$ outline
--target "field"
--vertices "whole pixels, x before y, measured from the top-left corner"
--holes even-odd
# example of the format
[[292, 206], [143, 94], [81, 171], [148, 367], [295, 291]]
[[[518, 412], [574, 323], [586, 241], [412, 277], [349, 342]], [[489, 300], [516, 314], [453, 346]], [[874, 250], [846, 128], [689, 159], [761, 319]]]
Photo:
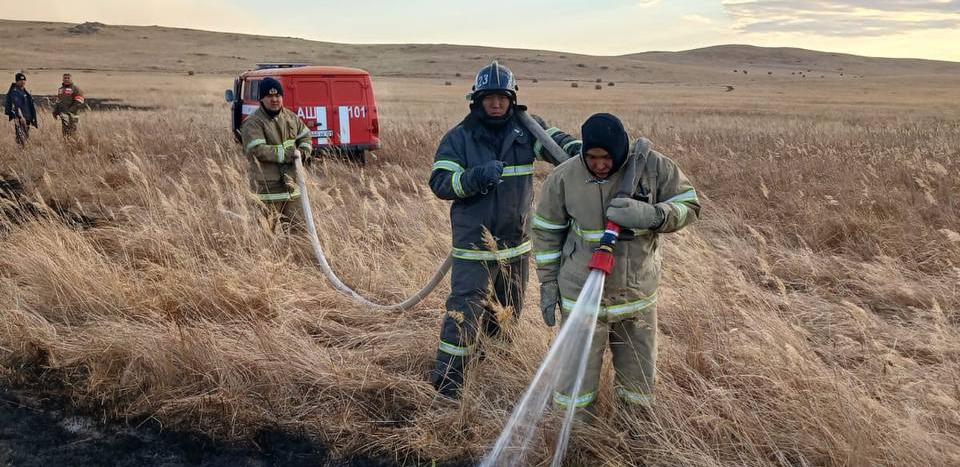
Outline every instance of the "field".
[[[622, 116], [632, 136], [647, 136], [689, 174], [705, 204], [700, 223], [666, 241], [660, 317], [659, 405], [650, 421], [617, 414], [606, 373], [600, 423], [574, 433], [568, 461], [572, 465], [940, 466], [960, 464], [960, 185], [960, 80], [952, 74], [838, 80], [739, 80], [731, 92], [713, 81], [629, 82], [598, 90], [557, 80], [521, 84], [521, 99], [552, 123], [575, 132], [592, 112], [609, 111]], [[303, 433], [340, 456], [368, 455], [395, 464], [473, 463], [490, 447], [556, 333], [541, 324], [533, 280], [522, 319], [509, 328], [513, 343], [487, 342], [487, 358], [473, 368], [461, 405], [437, 399], [425, 376], [433, 361], [447, 284], [411, 312], [384, 313], [359, 307], [331, 289], [315, 267], [306, 239], [266, 231], [246, 193], [245, 162], [228, 131], [227, 106], [221, 98], [232, 77], [165, 72], [92, 70], [74, 74], [89, 96], [111, 97], [157, 110], [86, 113], [76, 148], [64, 150], [54, 121], [46, 114], [26, 150], [17, 150], [9, 127], [0, 134], [0, 174], [20, 180], [30, 200], [97, 219], [93, 228], [77, 228], [53, 212], [22, 224], [0, 218], [0, 380], [61, 396], [106, 420], [154, 418], [170, 429], [199, 431], [230, 442], [244, 443], [269, 430]], [[310, 189], [321, 239], [344, 281], [381, 302], [402, 299], [426, 281], [449, 250], [447, 204], [434, 198], [426, 184], [437, 141], [464, 113], [468, 79], [375, 78], [386, 146], [366, 169], [331, 160], [311, 168]], [[58, 70], [31, 73], [31, 90], [46, 95], [56, 88]], [[541, 444], [531, 454], [532, 464], [549, 462], [550, 451]], [[547, 440], [554, 435], [555, 420], [548, 420]], [[537, 166], [538, 184], [550, 166]]]

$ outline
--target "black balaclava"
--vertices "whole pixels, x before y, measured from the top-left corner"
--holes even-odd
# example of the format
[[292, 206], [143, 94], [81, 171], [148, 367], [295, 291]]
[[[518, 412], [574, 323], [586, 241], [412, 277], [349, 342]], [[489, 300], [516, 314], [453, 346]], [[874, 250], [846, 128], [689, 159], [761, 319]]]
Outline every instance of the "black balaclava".
[[283, 89], [281, 83], [275, 79], [270, 77], [268, 77], [260, 81], [258, 98], [261, 108], [271, 117], [275, 117], [282, 111], [282, 107], [279, 111], [272, 111], [268, 109], [263, 105], [262, 100], [265, 97], [272, 94], [277, 94], [283, 97]]
[[[616, 173], [623, 165], [627, 159], [629, 148], [629, 139], [622, 123], [616, 116], [606, 113], [599, 113], [591, 116], [584, 122], [581, 128], [583, 161], [586, 166], [586, 154], [588, 150], [595, 148], [601, 148], [605, 150], [611, 155], [613, 162], [611, 174]], [[590, 171], [589, 166], [586, 167]]]
[[[504, 127], [514, 115], [514, 109], [516, 105], [516, 99], [508, 93], [504, 92], [499, 93], [494, 91], [475, 96], [470, 106], [471, 112], [484, 127], [495, 131]], [[482, 105], [483, 98], [491, 94], [500, 94], [510, 98], [510, 106], [506, 114], [501, 117], [492, 117], [487, 114]]]

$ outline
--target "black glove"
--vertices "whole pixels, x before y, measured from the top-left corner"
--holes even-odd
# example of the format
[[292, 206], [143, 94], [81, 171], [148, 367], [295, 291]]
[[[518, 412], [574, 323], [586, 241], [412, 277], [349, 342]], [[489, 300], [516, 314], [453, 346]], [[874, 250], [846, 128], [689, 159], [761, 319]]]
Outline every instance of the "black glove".
[[539, 126], [545, 130], [549, 128], [547, 124], [543, 119], [543, 118], [538, 115], [534, 114], [530, 114], [530, 116]]
[[503, 172], [504, 162], [499, 160], [491, 160], [479, 166], [470, 169], [466, 175], [470, 183], [469, 187], [470, 191], [478, 192], [486, 189], [499, 183], [501, 176]]

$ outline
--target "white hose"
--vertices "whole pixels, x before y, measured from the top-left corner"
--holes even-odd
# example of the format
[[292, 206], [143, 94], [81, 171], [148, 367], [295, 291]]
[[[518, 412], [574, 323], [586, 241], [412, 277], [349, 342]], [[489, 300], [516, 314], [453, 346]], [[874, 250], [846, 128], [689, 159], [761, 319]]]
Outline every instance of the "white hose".
[[[356, 301], [372, 308], [382, 310], [407, 310], [416, 305], [432, 292], [450, 269], [453, 261], [452, 254], [449, 254], [425, 286], [404, 301], [394, 304], [381, 304], [370, 301], [356, 292], [340, 280], [331, 267], [325, 256], [317, 233], [305, 180], [302, 159], [298, 150], [294, 159], [296, 178], [301, 194], [301, 201], [303, 213], [307, 226], [307, 232], [317, 261], [323, 273], [334, 288]], [[521, 121], [541, 143], [560, 163], [569, 158], [556, 143], [536, 122], [523, 111], [518, 111]]]
[[307, 226], [307, 231], [318, 263], [325, 276], [336, 289], [360, 303], [375, 309], [386, 310], [406, 310], [416, 305], [433, 291], [449, 270], [452, 264], [452, 255], [448, 256], [425, 286], [413, 295], [400, 303], [392, 304], [381, 304], [370, 301], [357, 293], [341, 281], [334, 272], [326, 259], [317, 233], [304, 176], [304, 172], [301, 157], [294, 157], [296, 177], [301, 193], [301, 202]]

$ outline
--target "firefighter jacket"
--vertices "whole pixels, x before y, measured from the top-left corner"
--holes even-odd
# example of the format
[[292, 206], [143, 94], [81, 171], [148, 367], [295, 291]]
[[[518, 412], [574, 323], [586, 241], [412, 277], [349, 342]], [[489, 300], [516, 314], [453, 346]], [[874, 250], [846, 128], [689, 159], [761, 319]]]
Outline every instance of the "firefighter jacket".
[[[482, 125], [473, 113], [457, 126], [448, 131], [442, 139], [437, 150], [429, 183], [433, 192], [440, 198], [453, 201], [450, 212], [452, 225], [453, 257], [462, 260], [485, 261], [512, 261], [531, 251], [531, 247], [526, 227], [532, 202], [534, 161], [547, 151], [535, 142], [535, 137], [513, 117], [504, 124], [502, 141], [491, 137], [491, 130]], [[483, 189], [470, 181], [477, 176], [475, 169], [492, 160], [501, 160], [505, 164], [499, 184]], [[568, 154], [579, 153], [581, 142], [556, 128], [551, 128], [546, 131]], [[484, 230], [488, 230], [496, 241], [496, 248], [484, 243]]]
[[85, 99], [82, 91], [76, 85], [72, 85], [59, 87], [57, 98], [53, 110], [53, 114], [65, 114], [77, 115], [84, 106]]
[[36, 110], [32, 96], [25, 88], [21, 89], [12, 83], [6, 95], [4, 105], [4, 113], [12, 120], [18, 117], [18, 109], [21, 117], [29, 124], [35, 127], [38, 126]]
[[312, 153], [311, 136], [309, 130], [296, 114], [283, 107], [276, 116], [271, 116], [261, 107], [246, 119], [241, 128], [241, 138], [245, 153], [251, 165], [251, 177], [254, 188], [260, 199], [265, 202], [278, 202], [297, 198], [301, 195], [295, 181], [294, 165], [293, 158], [295, 149], [299, 148], [304, 158]]
[[[558, 166], [545, 182], [532, 225], [535, 261], [540, 282], [558, 281], [561, 295], [561, 308], [565, 314], [571, 312], [589, 273], [588, 264], [603, 235], [606, 223], [605, 212], [610, 200], [617, 192], [624, 174], [622, 169], [603, 181], [596, 180], [588, 170], [582, 156], [577, 156]], [[660, 276], [660, 235], [676, 231], [696, 221], [700, 212], [700, 203], [694, 188], [676, 164], [664, 155], [649, 149], [649, 141], [642, 139], [634, 144], [629, 157], [637, 158], [636, 190], [632, 197], [654, 204], [664, 211], [665, 219], [661, 226], [653, 230], [624, 230], [614, 248], [615, 266], [605, 285], [600, 318], [612, 322], [632, 317], [654, 306], [657, 300], [657, 289]]]

